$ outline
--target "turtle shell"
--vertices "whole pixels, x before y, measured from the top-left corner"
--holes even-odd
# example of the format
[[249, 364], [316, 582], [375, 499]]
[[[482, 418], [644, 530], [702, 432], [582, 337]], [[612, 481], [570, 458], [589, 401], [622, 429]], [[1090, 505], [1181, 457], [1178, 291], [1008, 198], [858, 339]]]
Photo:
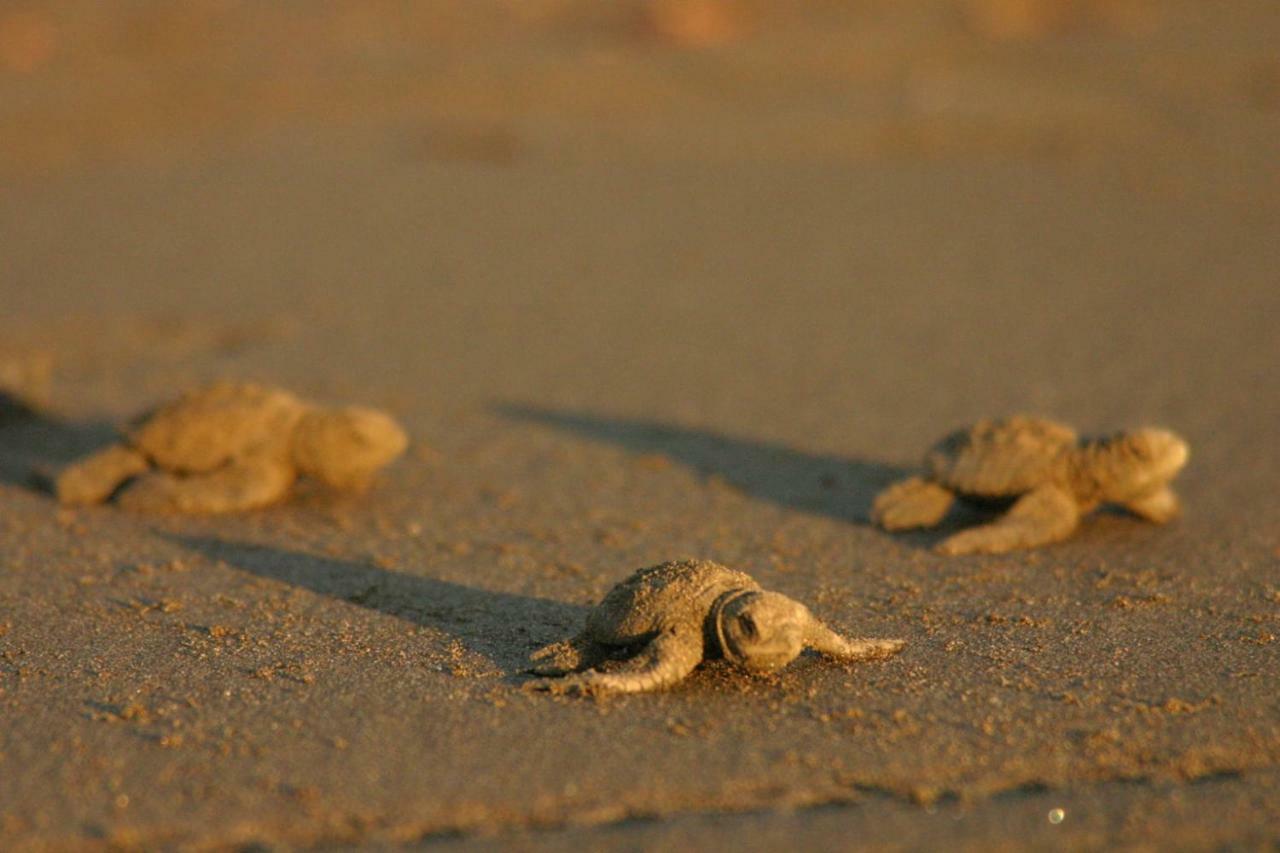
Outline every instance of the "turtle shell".
[[982, 497], [1007, 497], [1024, 493], [1053, 478], [1062, 453], [1077, 444], [1077, 435], [1071, 428], [1047, 419], [1025, 416], [1016, 416], [1006, 419], [981, 421], [969, 428], [952, 433], [936, 444], [926, 455], [925, 468], [937, 482], [960, 493]]
[[189, 393], [145, 416], [127, 432], [130, 443], [162, 468], [176, 472], [199, 473], [214, 470], [230, 460], [254, 451], [287, 453], [293, 428], [307, 407], [297, 398], [285, 391], [247, 383], [221, 382]]
[[648, 640], [653, 634], [674, 623], [690, 622], [699, 626], [706, 617], [708, 607], [720, 592], [731, 589], [759, 589], [758, 583], [748, 575], [709, 561], [688, 560], [665, 563], [639, 570], [613, 588], [588, 616], [587, 630], [597, 642], [615, 645], [624, 645]]

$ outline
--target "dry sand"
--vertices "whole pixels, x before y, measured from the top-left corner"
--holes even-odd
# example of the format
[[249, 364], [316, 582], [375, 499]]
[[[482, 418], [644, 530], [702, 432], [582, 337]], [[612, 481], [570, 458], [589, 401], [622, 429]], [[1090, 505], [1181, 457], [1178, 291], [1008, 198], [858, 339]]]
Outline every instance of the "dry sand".
[[[1275, 3], [1025, 2], [966, 3], [663, 4], [495, 3], [311, 8], [214, 3], [30, 4], [0, 13], [0, 331], [6, 349], [49, 351], [57, 362], [47, 409], [0, 422], [0, 848], [417, 846], [842, 848], [1240, 846], [1280, 844], [1280, 375], [1280, 66]], [[363, 499], [310, 491], [270, 511], [216, 520], [137, 517], [112, 508], [59, 511], [45, 489], [52, 472], [110, 436], [110, 423], [217, 376], [260, 378], [318, 399], [388, 407], [409, 426], [416, 445]], [[1193, 460], [1178, 484], [1189, 512], [1168, 529], [1102, 513], [1063, 545], [1001, 557], [940, 558], [928, 547], [972, 517], [927, 534], [889, 535], [867, 525], [870, 499], [943, 431], [981, 416], [1039, 410], [1089, 430], [1158, 422], [1189, 437]], [[767, 679], [708, 664], [671, 692], [596, 701], [526, 694], [516, 673], [530, 650], [578, 628], [586, 606], [634, 568], [686, 555], [718, 560], [804, 602], [838, 630], [910, 641], [894, 660], [846, 667], [809, 656]]]

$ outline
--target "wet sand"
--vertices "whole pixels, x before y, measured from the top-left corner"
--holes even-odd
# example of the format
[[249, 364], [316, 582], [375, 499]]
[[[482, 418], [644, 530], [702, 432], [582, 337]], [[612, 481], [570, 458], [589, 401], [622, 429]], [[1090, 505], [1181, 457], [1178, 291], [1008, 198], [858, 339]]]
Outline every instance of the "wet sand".
[[[253, 13], [235, 6], [33, 8], [0, 39], [1, 332], [6, 350], [50, 352], [55, 364], [46, 404], [0, 416], [0, 846], [10, 849], [445, 846], [623, 849], [668, 847], [1260, 847], [1280, 841], [1280, 478], [1279, 423], [1280, 18], [1267, 3], [1240, 3], [1222, 20], [1193, 3], [816, 4], [783, 13], [763, 4], [710, 4], [701, 18], [623, 4], [473, 4], [472, 11]], [[227, 375], [283, 384], [309, 397], [387, 407], [411, 429], [412, 449], [362, 498], [309, 490], [269, 511], [218, 519], [136, 517], [110, 507], [61, 511], [46, 490], [52, 472], [111, 437], [111, 425], [193, 383]], [[929, 547], [979, 515], [959, 512], [939, 531], [893, 536], [868, 526], [870, 499], [945, 431], [980, 417], [1019, 411], [1047, 412], [1089, 432], [1157, 422], [1189, 438], [1192, 461], [1178, 482], [1187, 516], [1165, 529], [1104, 511], [1062, 545], [998, 557], [940, 558]], [[519, 671], [529, 651], [577, 628], [588, 606], [636, 567], [695, 555], [745, 570], [845, 632], [909, 640], [893, 660], [846, 667], [810, 656], [765, 679], [711, 663], [671, 692], [596, 701], [525, 693]]]

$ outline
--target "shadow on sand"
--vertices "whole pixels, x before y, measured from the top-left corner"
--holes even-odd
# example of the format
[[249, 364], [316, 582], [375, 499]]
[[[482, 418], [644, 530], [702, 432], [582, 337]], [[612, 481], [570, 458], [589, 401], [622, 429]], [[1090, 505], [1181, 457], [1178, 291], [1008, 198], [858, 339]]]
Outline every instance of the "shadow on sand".
[[780, 505], [849, 522], [869, 524], [871, 504], [876, 493], [892, 481], [906, 475], [905, 469], [870, 461], [803, 452], [780, 445], [644, 420], [632, 420], [504, 402], [494, 408], [503, 417], [552, 427], [597, 441], [613, 444], [639, 454], [662, 454], [705, 475], [717, 475], [745, 492]]
[[167, 540], [236, 569], [358, 605], [453, 635], [471, 650], [484, 655], [508, 673], [518, 674], [523, 668], [532, 649], [580, 629], [587, 611], [584, 607], [523, 595], [482, 590], [443, 580], [391, 571], [363, 562], [332, 558], [248, 542], [160, 533]]
[[115, 426], [106, 422], [91, 422], [79, 423], [62, 420], [32, 407], [22, 400], [0, 391], [0, 482], [48, 494], [52, 494], [52, 484], [61, 468], [117, 439], [118, 432]]

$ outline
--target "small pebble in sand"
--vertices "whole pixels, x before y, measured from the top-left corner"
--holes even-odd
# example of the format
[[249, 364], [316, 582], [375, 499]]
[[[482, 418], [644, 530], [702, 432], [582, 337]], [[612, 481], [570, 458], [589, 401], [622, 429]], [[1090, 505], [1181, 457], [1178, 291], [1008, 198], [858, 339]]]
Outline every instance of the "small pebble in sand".
[[889, 531], [935, 526], [942, 521], [957, 496], [980, 504], [1013, 501], [1007, 511], [992, 522], [950, 536], [936, 547], [942, 554], [995, 553], [1033, 547], [1065, 539], [1076, 529], [1080, 517], [1103, 503], [1116, 504], [1149, 521], [1164, 524], [1180, 512], [1180, 503], [1170, 484], [1188, 460], [1188, 446], [1183, 439], [1166, 429], [1146, 428], [1082, 441], [1071, 428], [1043, 418], [1016, 416], [1007, 419], [984, 421], [946, 436], [928, 452], [923, 463], [926, 473], [891, 485], [875, 498], [872, 516], [875, 523]]
[[222, 513], [263, 507], [285, 497], [298, 476], [308, 476], [336, 489], [362, 490], [378, 470], [403, 453], [409, 440], [397, 422], [384, 412], [359, 407], [325, 408], [306, 403], [287, 391], [248, 383], [221, 382], [189, 393], [145, 416], [125, 432], [124, 439], [66, 468], [56, 481], [57, 496], [63, 504], [93, 504], [105, 501], [118, 491], [118, 502], [127, 508], [149, 512]]
[[[886, 657], [902, 649], [903, 641], [885, 639], [846, 639], [825, 626], [803, 605], [779, 593], [764, 591], [751, 576], [708, 561], [679, 561], [641, 569], [613, 588], [588, 616], [585, 629], [572, 638], [546, 646], [532, 654], [533, 673], [549, 677], [532, 683], [535, 688], [559, 692], [601, 693], [650, 691], [670, 687], [689, 675], [704, 658], [722, 657], [750, 671], [770, 672], [788, 665], [806, 646], [828, 656], [852, 661]], [[635, 652], [616, 670], [605, 672], [591, 668], [629, 652]]]

